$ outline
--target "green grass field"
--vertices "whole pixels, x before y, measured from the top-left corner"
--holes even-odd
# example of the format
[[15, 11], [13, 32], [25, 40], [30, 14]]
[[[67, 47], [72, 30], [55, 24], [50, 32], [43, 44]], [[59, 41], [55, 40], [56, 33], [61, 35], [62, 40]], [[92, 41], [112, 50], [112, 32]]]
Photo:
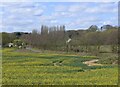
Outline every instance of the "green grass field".
[[[118, 70], [117, 65], [112, 65], [94, 66], [88, 66], [85, 64], [82, 63], [85, 61], [95, 59], [95, 57], [93, 56], [84, 56], [78, 55], [68, 54], [48, 53], [41, 53], [23, 52], [15, 52], [15, 49], [11, 49], [5, 48], [1, 51], [3, 52], [2, 63], [2, 84], [5, 85], [117, 85], [118, 83]], [[59, 64], [61, 61], [61, 65]], [[54, 65], [55, 64], [57, 65]]]

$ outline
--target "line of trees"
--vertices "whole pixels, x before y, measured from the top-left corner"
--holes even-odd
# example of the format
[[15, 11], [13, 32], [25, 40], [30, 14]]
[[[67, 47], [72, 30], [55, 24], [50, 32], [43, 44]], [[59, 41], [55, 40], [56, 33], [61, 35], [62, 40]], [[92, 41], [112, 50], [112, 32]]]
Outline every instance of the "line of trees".
[[[112, 52], [117, 52], [118, 48], [118, 28], [120, 27], [109, 25], [104, 25], [100, 28], [99, 28], [95, 25], [90, 26], [88, 29], [78, 30], [65, 30], [65, 25], [57, 26], [51, 26], [51, 27], [44, 25], [42, 25], [40, 30], [39, 31], [34, 29], [31, 34], [26, 32], [27, 33], [20, 32], [8, 33], [4, 32], [0, 33], [1, 35], [2, 33], [2, 46], [4, 46], [9, 43], [14, 41], [16, 39], [20, 39], [25, 42], [29, 45], [33, 47], [36, 47], [45, 50], [65, 51], [67, 50], [71, 51], [82, 52], [100, 52], [100, 50], [101, 46], [106, 45], [112, 46], [111, 47]], [[66, 45], [66, 41], [69, 39], [71, 39], [70, 43]], [[67, 45], [69, 45], [68, 47], [67, 49]]]
[[[70, 43], [69, 44], [69, 51], [78, 51], [84, 52], [82, 51], [89, 52], [96, 51], [96, 49], [98, 53], [99, 52], [102, 45], [110, 45], [112, 50], [112, 52], [117, 52], [118, 46], [118, 27], [114, 27], [110, 25], [103, 25], [100, 29], [95, 25], [90, 26], [88, 29], [84, 30], [72, 30], [66, 31], [64, 25], [60, 26], [54, 26], [50, 27], [43, 25], [42, 24], [40, 31], [34, 30], [33, 30], [31, 34], [28, 35], [24, 35], [20, 38], [32, 46], [35, 47], [46, 50], [60, 50], [65, 51], [67, 50], [66, 45], [66, 41], [70, 38], [72, 39]], [[94, 50], [93, 48], [94, 45]]]
[[66, 37], [65, 30], [65, 26], [64, 25], [60, 26], [55, 26], [49, 27], [45, 25], [42, 25], [40, 31], [34, 30], [33, 29], [32, 34], [28, 35], [24, 35], [20, 38], [32, 46], [35, 47], [46, 50], [58, 50], [59, 48], [59, 50], [63, 48], [64, 48], [65, 44]]
[[[104, 29], [100, 29], [95, 25], [90, 26], [87, 30], [83, 30], [73, 31], [75, 32], [71, 34], [73, 34], [73, 38], [71, 44], [71, 46], [73, 46], [72, 50], [73, 49], [75, 48], [76, 49], [75, 47], [77, 47], [77, 48], [82, 46], [85, 48], [81, 48], [78, 50], [82, 51], [91, 52], [93, 51], [96, 52], [100, 52], [100, 50], [101, 46], [106, 45], [112, 46], [111, 47], [112, 52], [117, 52], [118, 50], [118, 27], [113, 27], [109, 25], [108, 27], [108, 25], [104, 26], [106, 25], [102, 26], [104, 27]], [[93, 47], [94, 45], [94, 49]], [[106, 27], [106, 30], [105, 28]]]

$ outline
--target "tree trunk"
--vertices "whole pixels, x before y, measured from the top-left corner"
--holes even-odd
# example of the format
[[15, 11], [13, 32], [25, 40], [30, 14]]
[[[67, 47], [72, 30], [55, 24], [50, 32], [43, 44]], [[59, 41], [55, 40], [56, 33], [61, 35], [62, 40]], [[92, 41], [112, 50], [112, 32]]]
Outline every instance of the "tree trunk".
[[88, 46], [86, 44], [86, 54], [88, 51]]
[[99, 45], [97, 47], [99, 53], [100, 51], [100, 47], [102, 46]]

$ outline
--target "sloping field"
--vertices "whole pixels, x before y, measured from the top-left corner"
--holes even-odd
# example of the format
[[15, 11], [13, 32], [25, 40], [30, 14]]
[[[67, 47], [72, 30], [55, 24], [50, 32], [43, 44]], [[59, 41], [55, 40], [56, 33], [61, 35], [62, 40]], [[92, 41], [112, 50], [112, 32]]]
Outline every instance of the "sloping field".
[[24, 51], [26, 52], [21, 52], [19, 51], [15, 52], [15, 49], [5, 49], [7, 48], [3, 49], [2, 65], [3, 69], [2, 76], [3, 74], [2, 83], [4, 85], [114, 85], [118, 84], [118, 69], [116, 65], [106, 65], [98, 66], [100, 65], [94, 66], [88, 66], [88, 65], [83, 63], [83, 62], [95, 59], [95, 57], [89, 56], [84, 57], [79, 55], [65, 54], [47, 53], [35, 53]]

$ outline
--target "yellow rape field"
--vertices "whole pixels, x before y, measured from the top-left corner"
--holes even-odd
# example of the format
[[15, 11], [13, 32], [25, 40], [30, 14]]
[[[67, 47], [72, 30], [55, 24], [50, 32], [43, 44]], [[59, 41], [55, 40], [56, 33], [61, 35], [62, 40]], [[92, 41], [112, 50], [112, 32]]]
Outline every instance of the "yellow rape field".
[[3, 52], [2, 59], [2, 84], [5, 85], [117, 85], [118, 83], [118, 70], [117, 65], [112, 65], [94, 66], [89, 66], [85, 64], [82, 63], [85, 61], [86, 61], [96, 58], [93, 56], [85, 56], [75, 55], [52, 53], [32, 53], [26, 52], [28, 53], [22, 52], [18, 52], [14, 51], [17, 49], [10, 49], [6, 48], [1, 51]]

